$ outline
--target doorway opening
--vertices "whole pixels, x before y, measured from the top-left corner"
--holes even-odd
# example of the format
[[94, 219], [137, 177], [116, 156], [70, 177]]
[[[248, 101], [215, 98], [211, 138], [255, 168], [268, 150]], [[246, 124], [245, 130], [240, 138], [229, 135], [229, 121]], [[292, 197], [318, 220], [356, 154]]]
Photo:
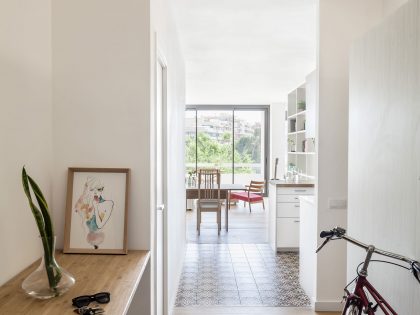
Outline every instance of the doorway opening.
[[[185, 111], [185, 121], [186, 187], [197, 187], [197, 171], [202, 168], [218, 168], [221, 173], [221, 185], [240, 185], [244, 188], [253, 180], [263, 181], [267, 184], [269, 171], [268, 167], [269, 145], [269, 106], [201, 105], [189, 105]], [[203, 213], [203, 220], [200, 236], [196, 233], [196, 201], [192, 199], [187, 199], [187, 231], [187, 243], [244, 243], [265, 243], [267, 231], [265, 213], [261, 204], [253, 204], [251, 212], [242, 206], [242, 202], [232, 200], [229, 211], [222, 211], [222, 220], [226, 225], [220, 235], [213, 233], [214, 221], [214, 213]], [[266, 196], [267, 185], [263, 192]], [[227, 199], [222, 206], [226, 207]]]
[[269, 155], [269, 106], [200, 106], [187, 106], [185, 114], [185, 152], [186, 170], [185, 179], [188, 198], [190, 190], [197, 190], [197, 171], [201, 168], [218, 168], [221, 173], [221, 187], [234, 187], [231, 185], [242, 185], [245, 191], [251, 180], [265, 181], [264, 198], [265, 210], [262, 203], [251, 204], [251, 209], [240, 200], [224, 199], [222, 207], [222, 229], [219, 236], [217, 230], [216, 213], [202, 213], [201, 233], [197, 233], [197, 209], [195, 200], [187, 199], [187, 232], [187, 250], [176, 302], [176, 307], [186, 307], [220, 305], [227, 306], [307, 306], [310, 302], [299, 286], [298, 272], [299, 258], [296, 253], [275, 253], [268, 244], [268, 200], [267, 196], [269, 175], [268, 159]]

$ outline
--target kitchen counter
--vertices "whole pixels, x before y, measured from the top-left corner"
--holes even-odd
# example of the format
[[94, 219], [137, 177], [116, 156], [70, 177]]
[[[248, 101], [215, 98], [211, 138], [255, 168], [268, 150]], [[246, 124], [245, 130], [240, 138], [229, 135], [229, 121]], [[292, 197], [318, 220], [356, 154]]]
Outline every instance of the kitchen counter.
[[268, 228], [268, 237], [271, 248], [275, 251], [299, 251], [299, 237], [300, 215], [299, 211], [300, 205], [299, 200], [300, 196], [312, 196], [314, 193], [314, 183], [307, 181], [296, 182], [277, 180], [278, 181], [271, 180], [269, 187], [269, 208], [267, 212]]
[[287, 180], [270, 180], [269, 183], [278, 187], [314, 187], [314, 182], [312, 181], [302, 180], [295, 182], [297, 181]]

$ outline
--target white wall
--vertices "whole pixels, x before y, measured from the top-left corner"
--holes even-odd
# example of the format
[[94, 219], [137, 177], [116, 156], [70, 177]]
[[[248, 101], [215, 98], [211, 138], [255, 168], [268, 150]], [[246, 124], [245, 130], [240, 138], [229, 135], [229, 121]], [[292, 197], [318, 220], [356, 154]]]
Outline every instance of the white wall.
[[58, 238], [58, 246], [61, 246], [64, 226], [67, 168], [72, 166], [87, 167], [126, 167], [131, 169], [131, 177], [128, 216], [128, 245], [130, 249], [150, 249], [150, 213], [151, 209], [150, 190], [150, 47], [149, 0], [129, 0], [121, 2], [109, 0], [61, 0], [52, 2], [52, 25], [54, 129], [54, 154], [53, 205], [56, 212], [55, 221]]
[[166, 210], [168, 225], [168, 282], [167, 291], [169, 304], [174, 302], [182, 266], [185, 243], [184, 134], [185, 82], [184, 66], [167, 0], [133, 0], [122, 3], [111, 1], [72, 1], [54, 2], [53, 10], [54, 132], [55, 160], [54, 205], [63, 212], [56, 219], [57, 226], [64, 228], [64, 215], [67, 166], [131, 167], [131, 186], [129, 210], [129, 249], [150, 249], [154, 231], [150, 229], [151, 215], [155, 213], [154, 204], [154, 128], [156, 45], [166, 59], [168, 70], [168, 160], [168, 202]]
[[184, 176], [184, 145], [185, 101], [185, 67], [179, 44], [178, 37], [170, 8], [170, 0], [151, 1], [151, 32], [152, 44], [151, 56], [152, 108], [155, 104], [155, 70], [157, 49], [167, 62], [167, 117], [169, 123], [167, 127], [167, 150], [168, 154], [167, 161], [167, 202], [165, 212], [168, 224], [168, 229], [166, 237], [167, 243], [167, 266], [168, 280], [166, 289], [167, 299], [166, 307], [170, 314], [175, 301], [178, 285], [183, 265], [186, 239], [185, 199]]
[[383, 0], [384, 6], [384, 17], [393, 13], [404, 4], [408, 2], [408, 0]]
[[[128, 236], [130, 249], [150, 249], [151, 243], [150, 214], [153, 208], [152, 191], [150, 187], [153, 164], [151, 160], [152, 124], [154, 100], [154, 77], [155, 31], [159, 38], [159, 47], [168, 61], [168, 148], [169, 156], [168, 168], [169, 274], [168, 292], [170, 302], [174, 301], [183, 258], [185, 244], [184, 173], [184, 124], [185, 82], [184, 65], [178, 44], [176, 32], [167, 1], [132, 0], [121, 3], [113, 1], [47, 1], [28, 1], [23, 5], [15, 1], [2, 2], [0, 9], [1, 25], [0, 34], [2, 59], [0, 64], [2, 70], [1, 117], [1, 142], [8, 154], [2, 157], [1, 169], [3, 200], [0, 234], [2, 240], [13, 240], [0, 243], [0, 249], [7, 259], [0, 262], [0, 285], [40, 256], [41, 251], [35, 223], [21, 188], [20, 175], [21, 167], [26, 164], [29, 172], [39, 183], [51, 203], [58, 242], [57, 247], [62, 247], [63, 240], [67, 168], [71, 166], [92, 167], [130, 167], [131, 171]], [[15, 248], [25, 248], [21, 252]]]
[[[346, 210], [329, 210], [328, 205], [329, 199], [347, 200], [347, 149], [348, 127], [348, 74], [349, 52], [352, 41], [360, 36], [382, 18], [382, 0], [374, 0], [370, 1], [360, 0], [349, 1], [345, 0], [319, 0], [317, 66], [319, 73], [319, 85], [317, 119], [316, 123], [317, 133], [318, 171], [317, 181], [318, 209], [318, 232], [337, 226], [346, 226]], [[346, 283], [346, 246], [344, 242], [332, 242], [317, 255], [317, 289], [315, 306], [317, 310], [339, 310], [341, 306], [342, 289]], [[322, 240], [318, 239], [319, 245]]]
[[52, 142], [51, 120], [52, 116], [51, 97], [51, 37], [50, 0], [31, 0], [25, 1], [5, 0], [0, 2], [0, 142], [2, 149], [0, 168], [0, 189], [1, 195], [0, 216], [0, 250], [2, 258], [0, 262], [0, 285], [41, 256], [42, 251], [35, 222], [22, 188], [21, 179], [21, 167], [26, 164], [28, 173], [37, 181], [49, 201], [51, 196], [50, 178], [51, 174]]
[[[410, 1], [378, 27], [355, 44], [351, 57], [350, 78], [349, 164], [349, 233], [354, 237], [383, 249], [405, 255], [420, 260], [420, 130], [420, 99], [419, 95], [420, 79], [419, 45], [420, 41], [420, 1]], [[408, 271], [384, 264], [372, 264], [369, 273], [369, 279], [399, 314], [418, 314], [420, 307], [420, 286]], [[352, 246], [349, 248], [348, 265], [348, 279], [354, 277], [355, 266], [365, 258], [363, 251]]]

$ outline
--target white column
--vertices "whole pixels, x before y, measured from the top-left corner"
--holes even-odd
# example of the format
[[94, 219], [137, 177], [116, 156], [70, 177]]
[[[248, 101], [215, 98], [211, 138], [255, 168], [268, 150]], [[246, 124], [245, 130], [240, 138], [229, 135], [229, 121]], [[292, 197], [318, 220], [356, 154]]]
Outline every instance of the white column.
[[[337, 225], [346, 227], [347, 221], [347, 209], [330, 209], [329, 204], [333, 199], [347, 201], [348, 118], [349, 54], [351, 43], [378, 22], [383, 16], [383, 0], [318, 0], [318, 18], [317, 63], [319, 86], [316, 119], [316, 131], [318, 162], [317, 187], [318, 225], [318, 233], [323, 230], [328, 230]], [[343, 289], [346, 283], [346, 244], [342, 242], [332, 242], [317, 255], [317, 281], [315, 306], [316, 310], [332, 311], [341, 309], [341, 300]], [[323, 242], [319, 238], [317, 243]]]

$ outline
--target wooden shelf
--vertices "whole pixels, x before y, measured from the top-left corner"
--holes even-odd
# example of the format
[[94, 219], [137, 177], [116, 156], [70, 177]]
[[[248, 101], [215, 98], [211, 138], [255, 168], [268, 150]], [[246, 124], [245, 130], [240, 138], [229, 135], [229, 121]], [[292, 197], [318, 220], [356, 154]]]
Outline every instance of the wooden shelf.
[[44, 315], [74, 315], [71, 299], [82, 295], [91, 295], [100, 292], [106, 291], [111, 293], [111, 301], [107, 304], [100, 304], [107, 314], [126, 314], [131, 301], [143, 275], [150, 258], [150, 251], [129, 251], [128, 255], [100, 255], [64, 254], [57, 252], [56, 257], [58, 263], [75, 277], [76, 281], [75, 285], [67, 292], [63, 295], [56, 298], [45, 300], [40, 300], [32, 298], [26, 295], [21, 288], [21, 283], [31, 272], [37, 268], [40, 262], [38, 261], [27, 268], [2, 286], [0, 288], [0, 306], [1, 314]]

